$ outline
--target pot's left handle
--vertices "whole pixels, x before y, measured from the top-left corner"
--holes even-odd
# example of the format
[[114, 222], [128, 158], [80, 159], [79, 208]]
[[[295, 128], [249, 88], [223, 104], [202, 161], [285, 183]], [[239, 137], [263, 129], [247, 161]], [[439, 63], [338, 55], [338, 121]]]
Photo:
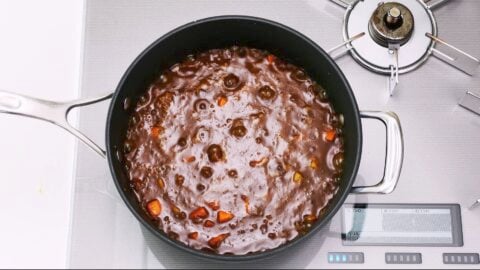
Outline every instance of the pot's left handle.
[[71, 109], [95, 103], [111, 98], [112, 93], [106, 94], [97, 98], [83, 99], [65, 102], [58, 102], [39, 99], [18, 94], [1, 90], [0, 91], [0, 113], [5, 113], [19, 115], [46, 121], [54, 124], [68, 131], [82, 141], [82, 142], [104, 158], [106, 157], [106, 151], [99, 146], [89, 138], [69, 124], [67, 117]]

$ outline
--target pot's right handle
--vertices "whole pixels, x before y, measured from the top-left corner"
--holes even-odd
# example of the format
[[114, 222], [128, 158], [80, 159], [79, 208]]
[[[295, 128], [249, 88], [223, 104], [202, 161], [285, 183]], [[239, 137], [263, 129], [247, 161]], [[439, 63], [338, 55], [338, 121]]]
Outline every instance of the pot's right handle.
[[386, 127], [386, 153], [385, 168], [383, 178], [380, 182], [373, 186], [364, 186], [352, 187], [351, 192], [354, 193], [372, 193], [387, 194], [393, 192], [398, 182], [403, 163], [404, 151], [404, 143], [402, 131], [399, 119], [395, 113], [391, 112], [363, 111], [360, 114], [362, 118], [369, 118], [381, 121]]

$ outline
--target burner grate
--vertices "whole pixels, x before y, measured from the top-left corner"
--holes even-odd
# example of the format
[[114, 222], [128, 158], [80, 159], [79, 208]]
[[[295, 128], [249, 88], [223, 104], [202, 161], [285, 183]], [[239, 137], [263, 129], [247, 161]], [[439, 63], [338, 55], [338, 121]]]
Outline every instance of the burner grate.
[[437, 24], [432, 10], [447, 2], [447, 0], [397, 0], [393, 2], [385, 2], [381, 0], [330, 0], [346, 9], [343, 26], [343, 43], [333, 48], [330, 52], [336, 51], [343, 47], [343, 53], [332, 55], [335, 59], [349, 52], [354, 60], [369, 70], [378, 73], [388, 75], [388, 89], [391, 96], [394, 92], [399, 81], [399, 74], [407, 73], [416, 69], [420, 66], [432, 55], [438, 58], [469, 75], [474, 75], [480, 64], [480, 61], [476, 58], [437, 37], [438, 33]]

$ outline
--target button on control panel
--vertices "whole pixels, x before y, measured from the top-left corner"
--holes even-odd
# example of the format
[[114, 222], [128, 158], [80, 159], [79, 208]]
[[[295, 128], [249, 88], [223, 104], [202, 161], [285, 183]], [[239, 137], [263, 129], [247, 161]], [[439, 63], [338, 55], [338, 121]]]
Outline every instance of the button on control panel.
[[479, 255], [478, 253], [443, 253], [443, 263], [446, 264], [480, 264], [480, 260]]
[[422, 262], [422, 257], [421, 253], [385, 253], [385, 262], [388, 264], [421, 264]]
[[329, 252], [327, 255], [328, 262], [334, 264], [363, 264], [364, 262], [364, 254], [361, 252]]

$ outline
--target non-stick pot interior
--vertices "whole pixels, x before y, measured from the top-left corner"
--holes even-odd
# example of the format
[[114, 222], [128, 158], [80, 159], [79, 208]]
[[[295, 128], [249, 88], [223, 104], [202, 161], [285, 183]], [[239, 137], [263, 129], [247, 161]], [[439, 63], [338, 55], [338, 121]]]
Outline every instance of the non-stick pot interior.
[[[122, 163], [116, 156], [116, 151], [122, 148], [130, 112], [124, 109], [123, 102], [125, 98], [130, 98], [133, 105], [139, 96], [144, 92], [155, 77], [173, 64], [182, 60], [188, 55], [214, 48], [220, 48], [235, 45], [241, 45], [264, 49], [296, 65], [305, 69], [310, 76], [325, 88], [336, 111], [342, 113], [344, 117], [345, 158], [344, 171], [339, 192], [330, 203], [323, 217], [312, 230], [313, 231], [320, 227], [339, 209], [350, 189], [358, 168], [361, 149], [361, 129], [357, 106], [353, 95], [348, 84], [340, 70], [327, 54], [314, 43], [296, 31], [276, 23], [257, 18], [237, 16], [224, 16], [197, 21], [174, 30], [157, 40], [138, 57], [125, 73], [119, 84], [111, 105], [107, 121], [106, 142], [112, 175], [122, 196], [129, 207], [138, 218], [157, 235], [170, 243], [175, 244], [156, 228], [140, 207], [135, 196], [129, 186], [129, 182]], [[270, 251], [259, 254], [233, 256], [237, 259], [249, 259], [266, 255], [274, 252]], [[217, 256], [205, 253], [204, 256], [215, 258], [232, 258], [232, 256]], [[280, 250], [292, 244], [295, 240], [275, 250]], [[200, 251], [191, 251], [197, 254], [204, 254]]]

